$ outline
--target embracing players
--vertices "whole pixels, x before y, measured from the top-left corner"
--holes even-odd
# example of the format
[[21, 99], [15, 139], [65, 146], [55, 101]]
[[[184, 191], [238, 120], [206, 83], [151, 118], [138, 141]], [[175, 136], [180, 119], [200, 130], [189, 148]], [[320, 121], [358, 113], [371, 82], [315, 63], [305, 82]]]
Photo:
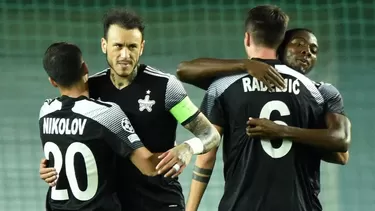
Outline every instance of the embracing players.
[[[105, 16], [103, 22], [103, 37], [101, 41], [102, 50], [106, 57], [109, 68], [92, 76], [88, 80], [90, 98], [113, 102], [119, 105], [128, 117], [144, 146], [149, 150], [162, 158], [161, 165], [174, 165], [172, 169], [165, 176], [177, 176], [188, 162], [181, 162], [175, 158], [176, 150], [174, 147], [178, 122], [196, 136], [180, 146], [191, 149], [194, 154], [204, 153], [220, 144], [220, 136], [215, 128], [190, 100], [181, 82], [177, 80], [175, 76], [162, 72], [148, 65], [138, 63], [145, 45], [144, 34], [144, 25], [140, 17], [133, 13], [122, 9], [115, 9], [109, 11]], [[124, 210], [148, 211], [163, 210], [184, 210], [185, 205], [181, 187], [177, 178], [168, 178], [163, 175], [151, 177], [143, 175], [129, 160], [118, 157], [117, 162], [117, 175], [116, 186], [119, 200]], [[40, 169], [41, 178], [54, 185], [57, 177], [56, 170], [52, 168], [46, 168], [44, 160]], [[158, 170], [162, 171], [166, 169], [158, 166]]]
[[[120, 211], [121, 207], [116, 194], [116, 173], [115, 154], [129, 160], [143, 173], [150, 176], [157, 175], [156, 166], [160, 160], [156, 156], [146, 149], [135, 132], [128, 118], [117, 104], [113, 103], [93, 100], [88, 97], [87, 80], [88, 69], [82, 57], [80, 49], [76, 45], [65, 43], [53, 43], [44, 54], [43, 64], [52, 85], [59, 88], [61, 97], [46, 100], [40, 110], [39, 120], [41, 141], [44, 149], [45, 157], [49, 159], [49, 164], [55, 168], [59, 175], [59, 179], [56, 186], [49, 189], [47, 200], [47, 207], [52, 210], [97, 210]], [[183, 163], [188, 162], [192, 154], [189, 148], [181, 147], [184, 143], [171, 150], [177, 152], [170, 155]], [[173, 167], [173, 163], [168, 163], [165, 167], [165, 171]]]
[[[307, 109], [311, 111], [324, 109], [329, 116], [325, 116], [327, 122], [331, 122], [328, 129], [310, 130], [309, 133], [320, 133], [307, 141], [300, 134], [309, 129], [296, 128], [302, 123], [307, 123], [311, 129], [323, 126], [315, 124], [312, 117], [309, 122], [305, 119], [297, 124], [287, 118], [296, 115], [303, 115], [294, 106], [302, 107], [311, 101], [312, 96], [308, 97], [294, 105], [286, 107], [282, 105], [286, 100], [290, 104], [290, 100], [275, 99], [265, 104], [264, 109], [260, 109], [259, 105], [261, 97], [251, 97], [251, 102], [241, 104], [235, 102], [247, 97], [233, 94], [234, 90], [245, 92], [249, 92], [248, 97], [252, 94], [267, 90], [266, 86], [255, 79], [249, 80], [240, 75], [218, 79], [208, 90], [205, 97], [204, 104], [211, 121], [217, 124], [224, 124], [224, 168], [226, 183], [226, 188], [219, 210], [320, 210], [321, 206], [317, 197], [319, 190], [319, 169], [320, 159], [324, 153], [327, 160], [340, 163], [344, 163], [347, 159], [344, 153], [331, 153], [330, 151], [346, 152], [350, 138], [350, 123], [342, 115], [335, 113], [344, 111], [338, 106], [332, 107], [333, 103], [342, 102], [341, 96], [329, 85], [318, 86], [322, 93], [316, 92], [315, 84], [299, 76], [298, 80], [292, 81], [284, 75], [287, 88], [282, 91], [291, 94], [296, 94], [297, 81], [310, 90], [315, 100], [316, 107]], [[256, 61], [236, 60], [197, 59], [190, 62], [181, 63], [178, 74], [182, 80], [204, 88], [218, 75], [230, 74], [236, 71], [243, 71], [247, 69], [254, 75], [264, 79], [264, 74], [255, 71], [252, 67], [269, 69], [268, 65], [263, 65]], [[200, 156], [197, 160], [189, 198], [187, 210], [196, 210], [210, 176], [215, 160], [216, 151]], [[296, 55], [305, 68], [311, 66], [312, 56], [316, 56], [317, 43], [312, 43], [302, 32], [285, 42], [290, 43], [287, 56]], [[245, 46], [249, 44], [248, 38], [250, 35], [253, 46], [247, 46], [247, 53], [252, 48], [257, 55], [266, 52], [260, 48], [254, 49], [254, 45], [267, 46], [264, 41], [269, 40], [271, 35], [259, 39], [258, 35], [263, 33], [257, 30], [263, 24], [253, 24], [246, 23]], [[252, 119], [248, 122], [253, 127], [248, 129], [249, 136], [260, 137], [261, 143], [256, 143], [260, 140], [256, 138], [249, 143], [246, 139], [242, 130], [247, 126], [239, 125], [248, 119], [240, 120], [246, 115], [239, 113], [246, 109], [250, 117], [263, 117], [264, 119]], [[262, 6], [250, 11], [249, 18], [258, 16], [260, 22], [267, 23], [260, 13]], [[295, 143], [285, 141], [281, 143], [269, 142], [263, 139], [275, 137], [287, 138], [291, 137]], [[294, 136], [283, 136], [280, 130], [272, 131], [276, 128], [292, 128]], [[321, 140], [314, 144], [312, 140], [318, 138], [332, 139], [325, 143]], [[266, 119], [274, 119], [287, 120], [283, 122], [278, 120], [276, 124]], [[309, 179], [314, 182], [312, 187], [303, 181]], [[272, 27], [268, 27], [268, 33], [272, 28], [279, 29], [275, 21]], [[283, 175], [274, 171], [283, 167]], [[259, 106], [258, 115], [251, 110]], [[315, 119], [319, 121], [319, 112], [315, 112]], [[280, 111], [272, 111], [272, 106], [276, 106]], [[295, 127], [279, 126], [288, 123]], [[276, 97], [275, 92], [267, 97]], [[238, 99], [229, 100], [229, 95]], [[291, 156], [296, 156], [296, 160], [290, 160]], [[291, 197], [286, 193], [292, 193], [296, 197]], [[267, 110], [271, 116], [264, 116]], [[290, 179], [296, 179], [293, 186]], [[271, 14], [263, 10], [263, 15]], [[253, 53], [248, 53], [250, 57], [254, 57]], [[282, 74], [283, 69], [277, 68]], [[340, 127], [332, 128], [333, 124]], [[277, 13], [270, 12], [275, 17]], [[294, 76], [300, 74], [291, 72]], [[273, 183], [267, 186], [265, 182]], [[301, 54], [296, 52], [302, 49]], [[294, 199], [301, 198], [300, 202]], [[305, 111], [305, 116], [310, 111]], [[274, 40], [280, 39], [274, 36]], [[272, 51], [276, 54], [276, 48]], [[276, 93], [281, 92], [277, 88]], [[215, 100], [210, 99], [214, 95]], [[189, 74], [190, 70], [195, 73]], [[194, 78], [199, 75], [203, 77]], [[301, 96], [301, 91], [297, 95]]]
[[[294, 139], [303, 141], [309, 145], [321, 148], [322, 152], [322, 160], [332, 163], [341, 164], [346, 164], [349, 158], [349, 152], [344, 150], [347, 149], [351, 140], [351, 124], [349, 120], [345, 115], [343, 99], [336, 87], [328, 83], [321, 82], [315, 83], [324, 98], [325, 108], [325, 123], [327, 128], [318, 130], [310, 129], [298, 129], [290, 127], [286, 127], [289, 132], [293, 132]], [[205, 89], [219, 76], [230, 75], [242, 72], [247, 72], [255, 77], [259, 80], [266, 79], [270, 77], [278, 78], [272, 74], [273, 67], [265, 63], [254, 60], [244, 59], [223, 59], [199, 58], [191, 61], [183, 62], [180, 65], [177, 74], [182, 81], [196, 86]], [[284, 39], [277, 51], [279, 59], [288, 66], [304, 74], [308, 74], [315, 65], [318, 54], [318, 40], [311, 30], [301, 28], [297, 28], [286, 31]], [[266, 136], [275, 135], [280, 137], [287, 134], [281, 131], [286, 128], [276, 124], [272, 121], [266, 119], [258, 120], [254, 118], [248, 122], [253, 125], [253, 129], [249, 129], [249, 133], [256, 130]], [[273, 81], [279, 87], [283, 85], [283, 79]], [[262, 124], [261, 127], [255, 128], [258, 124]], [[268, 83], [267, 86], [272, 86], [272, 83]]]

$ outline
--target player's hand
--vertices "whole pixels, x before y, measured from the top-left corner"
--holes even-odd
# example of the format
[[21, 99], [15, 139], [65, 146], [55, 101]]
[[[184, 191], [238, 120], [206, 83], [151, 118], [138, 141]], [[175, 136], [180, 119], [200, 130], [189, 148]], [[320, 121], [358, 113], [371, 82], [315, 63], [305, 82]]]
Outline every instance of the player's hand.
[[268, 119], [263, 118], [259, 119], [254, 118], [250, 118], [247, 122], [247, 126], [246, 131], [247, 135], [251, 136], [252, 137], [258, 137], [271, 139], [274, 138], [280, 138], [282, 133], [282, 126]]
[[284, 79], [278, 72], [275, 68], [263, 62], [262, 62], [255, 60], [245, 60], [244, 64], [245, 68], [250, 75], [256, 78], [264, 83], [269, 89], [274, 90], [274, 86], [278, 87], [280, 89], [284, 89], [285, 85]]
[[[184, 143], [179, 145], [178, 145], [168, 151], [164, 153], [157, 158], [162, 159], [156, 167], [157, 171], [158, 169], [158, 174], [163, 174], [164, 172], [168, 172], [163, 176], [167, 177], [171, 176], [172, 178], [176, 177], [181, 174], [184, 169], [189, 163], [193, 154], [193, 152], [190, 147], [190, 146]], [[174, 167], [177, 163], [178, 167], [179, 168]]]
[[39, 171], [40, 175], [40, 178], [50, 185], [52, 187], [56, 185], [57, 176], [57, 172], [56, 172], [55, 168], [47, 168], [48, 160], [44, 159], [42, 159], [40, 163], [40, 167]]

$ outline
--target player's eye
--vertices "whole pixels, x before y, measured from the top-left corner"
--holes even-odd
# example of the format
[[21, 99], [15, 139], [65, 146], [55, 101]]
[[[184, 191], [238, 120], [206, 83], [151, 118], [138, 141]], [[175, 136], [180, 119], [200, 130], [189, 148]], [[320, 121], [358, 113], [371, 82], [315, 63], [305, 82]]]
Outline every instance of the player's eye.
[[135, 45], [131, 45], [130, 44], [129, 49], [133, 50], [131, 49], [136, 49], [138, 47]]
[[114, 47], [117, 48], [121, 48], [123, 46], [120, 44], [114, 44]]

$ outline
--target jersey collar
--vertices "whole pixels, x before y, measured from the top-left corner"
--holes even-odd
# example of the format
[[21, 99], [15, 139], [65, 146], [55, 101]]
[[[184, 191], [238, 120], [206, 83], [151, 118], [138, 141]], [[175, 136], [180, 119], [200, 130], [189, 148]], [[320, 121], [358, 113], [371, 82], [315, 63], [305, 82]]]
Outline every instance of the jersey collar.
[[63, 96], [57, 98], [58, 100], [62, 102], [65, 101], [71, 101], [73, 102], [85, 99], [89, 99], [85, 96], [81, 96], [74, 98], [64, 95], [61, 95]]
[[276, 59], [267, 59], [255, 58], [251, 58], [251, 60], [255, 60], [259, 61], [264, 62], [271, 65], [281, 65], [282, 63], [280, 60]]

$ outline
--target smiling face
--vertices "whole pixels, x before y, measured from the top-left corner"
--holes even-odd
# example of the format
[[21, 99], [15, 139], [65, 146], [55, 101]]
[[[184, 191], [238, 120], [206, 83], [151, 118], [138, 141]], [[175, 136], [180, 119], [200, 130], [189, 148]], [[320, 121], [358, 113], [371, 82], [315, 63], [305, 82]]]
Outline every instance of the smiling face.
[[314, 66], [317, 60], [318, 48], [318, 43], [317, 39], [315, 35], [305, 30], [302, 30], [294, 32], [286, 45], [283, 54], [283, 58], [281, 58], [285, 64], [296, 70], [301, 72], [301, 73], [305, 74], [309, 73]]

